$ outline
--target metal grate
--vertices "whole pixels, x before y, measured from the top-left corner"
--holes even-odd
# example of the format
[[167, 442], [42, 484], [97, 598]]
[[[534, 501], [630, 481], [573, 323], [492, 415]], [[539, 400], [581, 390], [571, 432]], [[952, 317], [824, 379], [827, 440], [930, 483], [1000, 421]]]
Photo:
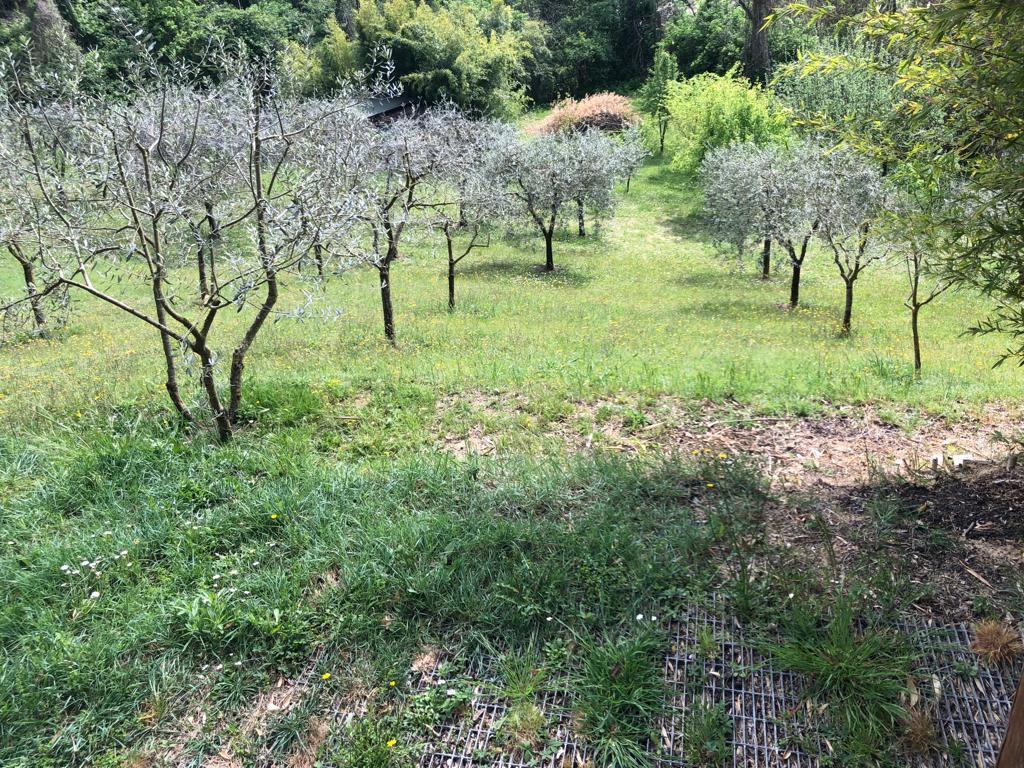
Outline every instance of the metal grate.
[[923, 692], [935, 712], [935, 720], [942, 746], [941, 754], [920, 766], [974, 766], [988, 768], [995, 764], [1019, 679], [1024, 671], [1020, 660], [1009, 666], [999, 667], [980, 665], [970, 648], [971, 636], [969, 629], [962, 625], [939, 627], [916, 624], [905, 624], [899, 628], [913, 638], [915, 645], [923, 652], [922, 667], [933, 674], [938, 682], [939, 693], [929, 690]]
[[[803, 723], [799, 680], [789, 673], [772, 671], [759, 654], [738, 640], [739, 629], [702, 610], [691, 610], [671, 626], [672, 641], [665, 663], [666, 680], [673, 690], [669, 716], [661, 729], [661, 755], [656, 764], [667, 766], [684, 766], [686, 716], [696, 706], [723, 706], [733, 725], [732, 737], [727, 741], [731, 749], [733, 767], [766, 768], [778, 766], [797, 768], [818, 766], [814, 755], [820, 751], [816, 736]], [[808, 740], [814, 745], [810, 753], [806, 746]]]
[[[720, 611], [690, 608], [668, 623], [669, 642], [663, 668], [670, 695], [668, 714], [657, 726], [658, 742], [647, 745], [656, 768], [685, 768], [687, 717], [697, 707], [722, 706], [733, 725], [729, 744], [732, 768], [818, 768], [818, 757], [831, 749], [816, 730], [814, 706], [803, 699], [804, 682], [797, 676], [772, 669], [771, 663], [743, 641], [741, 627], [720, 617]], [[908, 621], [897, 627], [921, 652], [921, 672], [938, 683], [920, 686], [921, 705], [932, 714], [941, 746], [939, 752], [916, 760], [919, 768], [974, 766], [981, 768], [994, 765], [1023, 663], [1001, 668], [979, 666], [970, 648], [970, 632], [965, 626], [939, 627]], [[474, 681], [472, 699], [458, 718], [434, 728], [419, 764], [424, 768], [579, 768], [588, 765], [588, 750], [574, 735], [572, 699], [566, 676], [547, 680], [535, 703], [548, 721], [548, 740], [539, 750], [529, 754], [503, 743], [498, 727], [510, 704], [500, 696], [498, 665], [496, 658], [480, 657], [458, 666], [457, 678]], [[440, 665], [453, 666], [442, 660], [436, 668], [417, 676], [418, 690], [452, 683], [438, 672]]]

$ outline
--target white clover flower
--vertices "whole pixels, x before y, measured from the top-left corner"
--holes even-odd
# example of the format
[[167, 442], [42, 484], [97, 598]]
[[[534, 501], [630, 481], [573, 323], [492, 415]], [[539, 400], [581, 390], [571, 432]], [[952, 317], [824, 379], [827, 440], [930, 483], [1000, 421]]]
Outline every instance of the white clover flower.
[[641, 621], [644, 619], [644, 615], [641, 613], [642, 614], [637, 614], [636, 619], [637, 621]]
[[94, 600], [99, 598], [100, 596], [100, 592], [96, 591], [94, 591], [90, 594], [89, 598]]

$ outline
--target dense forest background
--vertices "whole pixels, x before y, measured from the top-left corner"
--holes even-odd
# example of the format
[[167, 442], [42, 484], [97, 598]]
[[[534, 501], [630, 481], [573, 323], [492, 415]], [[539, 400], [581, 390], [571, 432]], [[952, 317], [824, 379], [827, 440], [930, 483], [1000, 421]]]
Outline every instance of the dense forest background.
[[[242, 47], [249, 56], [271, 58], [307, 93], [326, 91], [386, 49], [393, 59], [396, 74], [409, 94], [432, 102], [445, 97], [464, 107], [507, 117], [526, 106], [611, 88], [629, 88], [643, 79], [660, 44], [676, 58], [681, 74], [722, 73], [738, 63], [754, 79], [766, 77], [768, 67], [793, 57], [798, 47], [814, 43], [806, 27], [780, 23], [757, 35], [754, 22], [772, 9], [767, 0], [495, 0], [269, 0], [226, 2], [207, 0], [0, 0], [0, 45], [16, 56], [30, 55], [45, 66], [79, 62], [88, 86], [101, 89], [131, 67], [141, 44], [151, 48], [162, 61], [203, 64], [212, 46]], [[758, 42], [767, 43], [771, 58], [764, 58]]]

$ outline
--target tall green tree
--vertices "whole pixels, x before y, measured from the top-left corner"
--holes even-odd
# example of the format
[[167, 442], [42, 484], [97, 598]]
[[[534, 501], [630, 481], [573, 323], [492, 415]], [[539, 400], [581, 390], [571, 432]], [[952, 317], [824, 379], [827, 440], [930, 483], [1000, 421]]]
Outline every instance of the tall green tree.
[[640, 92], [638, 101], [641, 109], [655, 121], [659, 139], [659, 155], [664, 152], [665, 140], [670, 118], [668, 107], [669, 84], [678, 80], [679, 71], [676, 59], [663, 47], [659, 47], [656, 52], [650, 77]]

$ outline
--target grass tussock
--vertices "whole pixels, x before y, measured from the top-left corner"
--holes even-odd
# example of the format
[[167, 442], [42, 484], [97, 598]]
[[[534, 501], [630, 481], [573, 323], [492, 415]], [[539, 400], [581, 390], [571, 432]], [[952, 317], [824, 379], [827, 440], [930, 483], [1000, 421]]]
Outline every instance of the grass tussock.
[[832, 732], [834, 741], [851, 765], [873, 765], [892, 748], [892, 735], [902, 728], [906, 712], [902, 703], [916, 659], [905, 641], [894, 632], [885, 629], [859, 626], [853, 604], [843, 597], [826, 618], [814, 609], [796, 610], [784, 632], [787, 641], [770, 649], [777, 667], [803, 675], [809, 683], [805, 696], [824, 714], [826, 730]]
[[1024, 651], [1024, 645], [1018, 631], [997, 620], [984, 620], [975, 625], [972, 638], [971, 649], [984, 664], [996, 665], [1009, 663], [1018, 658]]
[[607, 639], [584, 648], [581, 668], [573, 686], [577, 694], [576, 712], [582, 734], [593, 751], [595, 763], [612, 768], [639, 768], [648, 765], [647, 743], [654, 733], [657, 718], [664, 712], [666, 689], [660, 667], [663, 639], [655, 632], [640, 630], [634, 634]]

